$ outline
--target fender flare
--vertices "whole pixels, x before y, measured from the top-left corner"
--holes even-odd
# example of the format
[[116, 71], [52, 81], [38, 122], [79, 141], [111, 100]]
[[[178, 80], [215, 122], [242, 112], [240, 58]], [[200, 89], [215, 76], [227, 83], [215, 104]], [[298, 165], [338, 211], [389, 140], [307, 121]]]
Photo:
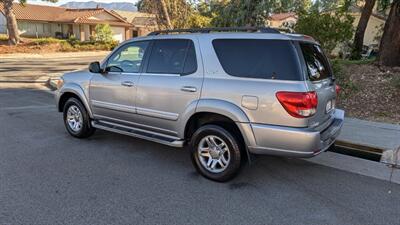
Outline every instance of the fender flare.
[[230, 119], [237, 125], [244, 139], [247, 146], [255, 145], [255, 138], [251, 128], [250, 121], [246, 114], [243, 110], [233, 103], [227, 101], [215, 99], [200, 99], [200, 100], [192, 102], [186, 109], [181, 118], [178, 124], [178, 136], [183, 139], [185, 135], [185, 131], [187, 124], [191, 117], [197, 113], [205, 112], [209, 113], [213, 113], [228, 117]]
[[59, 103], [63, 95], [68, 93], [72, 93], [78, 96], [80, 101], [82, 102], [86, 109], [88, 113], [90, 118], [94, 118], [93, 117], [92, 111], [85, 93], [81, 87], [81, 86], [75, 83], [66, 83], [61, 89], [59, 92], [59, 96], [57, 101], [57, 105], [59, 105]]

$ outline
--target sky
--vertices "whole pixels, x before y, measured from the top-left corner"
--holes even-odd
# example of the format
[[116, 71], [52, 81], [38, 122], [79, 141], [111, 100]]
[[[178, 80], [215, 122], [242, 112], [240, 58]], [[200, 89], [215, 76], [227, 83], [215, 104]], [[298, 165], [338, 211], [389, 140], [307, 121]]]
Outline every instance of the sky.
[[38, 4], [43, 5], [58, 6], [64, 4], [68, 2], [74, 2], [72, 1], [81, 2], [85, 2], [92, 1], [105, 3], [118, 2], [130, 2], [135, 3], [138, 1], [136, 0], [58, 0], [58, 2], [56, 3], [52, 3], [40, 0], [28, 0], [27, 2], [31, 4]]

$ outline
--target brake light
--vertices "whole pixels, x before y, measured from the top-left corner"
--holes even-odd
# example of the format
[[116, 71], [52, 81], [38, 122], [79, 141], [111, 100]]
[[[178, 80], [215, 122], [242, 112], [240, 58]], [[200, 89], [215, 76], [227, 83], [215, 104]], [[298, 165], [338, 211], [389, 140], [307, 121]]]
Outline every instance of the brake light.
[[277, 91], [276, 96], [278, 100], [287, 112], [292, 116], [298, 118], [305, 118], [310, 117], [316, 113], [317, 108], [318, 104], [318, 99], [317, 94], [314, 90], [313, 92], [278, 92]]
[[341, 87], [339, 85], [335, 85], [336, 94], [339, 95], [340, 91], [341, 91]]

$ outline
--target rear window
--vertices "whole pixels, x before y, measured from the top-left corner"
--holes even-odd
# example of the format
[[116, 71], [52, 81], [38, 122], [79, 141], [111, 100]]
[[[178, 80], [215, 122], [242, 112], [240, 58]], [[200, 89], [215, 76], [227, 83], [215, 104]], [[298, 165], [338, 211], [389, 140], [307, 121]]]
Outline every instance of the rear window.
[[227, 74], [238, 77], [255, 78], [267, 79], [290, 80], [302, 80], [302, 78], [297, 58], [297, 54], [294, 47], [290, 41], [282, 40], [249, 39], [248, 39], [217, 39], [213, 41], [213, 45], [220, 63]]
[[332, 72], [327, 59], [319, 45], [308, 43], [300, 43], [300, 46], [303, 54], [307, 69], [309, 79], [312, 81], [316, 81], [321, 80], [332, 77]]

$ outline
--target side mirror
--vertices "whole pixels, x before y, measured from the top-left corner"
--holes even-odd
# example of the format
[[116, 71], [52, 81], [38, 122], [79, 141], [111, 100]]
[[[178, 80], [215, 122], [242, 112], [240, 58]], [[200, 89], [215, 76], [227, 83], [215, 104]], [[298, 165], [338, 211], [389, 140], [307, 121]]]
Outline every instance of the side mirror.
[[96, 61], [97, 62], [93, 62], [89, 64], [89, 71], [93, 73], [102, 73], [101, 66], [100, 68], [100, 63]]

